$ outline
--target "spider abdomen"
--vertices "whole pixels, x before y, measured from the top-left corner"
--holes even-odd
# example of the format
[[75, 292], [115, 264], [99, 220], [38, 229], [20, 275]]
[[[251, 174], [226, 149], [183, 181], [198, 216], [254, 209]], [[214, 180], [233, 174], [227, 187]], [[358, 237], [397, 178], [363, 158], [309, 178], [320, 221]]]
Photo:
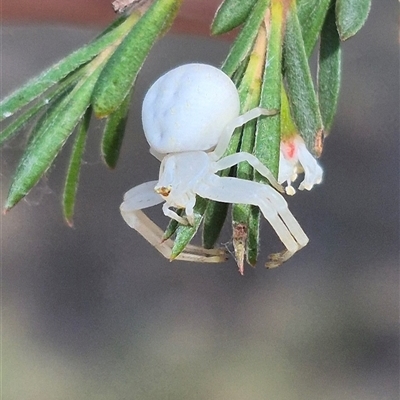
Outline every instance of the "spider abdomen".
[[187, 64], [176, 68], [163, 75], [151, 86], [144, 99], [142, 111], [143, 126], [146, 138], [151, 147], [158, 152], [163, 154], [192, 151], [208, 151], [216, 145], [221, 134], [229, 123], [239, 115], [240, 109], [239, 95], [235, 86], [229, 77], [219, 69], [209, 65], [201, 64]]

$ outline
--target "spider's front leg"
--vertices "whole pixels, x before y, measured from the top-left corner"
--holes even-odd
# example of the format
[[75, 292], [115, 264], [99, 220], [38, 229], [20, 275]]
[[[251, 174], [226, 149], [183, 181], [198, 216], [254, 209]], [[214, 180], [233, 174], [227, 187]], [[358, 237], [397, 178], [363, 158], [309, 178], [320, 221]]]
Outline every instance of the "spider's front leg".
[[[120, 207], [120, 211], [125, 221], [128, 225], [139, 233], [165, 257], [171, 259], [172, 248], [175, 243], [170, 239], [163, 241], [163, 231], [149, 218], [145, 215], [142, 209], [154, 206], [163, 202], [164, 200], [159, 194], [154, 191], [157, 181], [150, 181], [137, 186], [128, 191], [124, 196], [124, 200]], [[178, 260], [198, 262], [207, 262], [214, 263], [226, 261], [226, 253], [221, 249], [206, 249], [197, 246], [187, 245], [185, 249], [176, 259]]]
[[220, 202], [231, 203], [246, 204], [258, 206], [264, 216], [270, 223], [273, 228], [286, 248], [283, 252], [270, 255], [270, 261], [265, 264], [269, 268], [277, 267], [287, 260], [296, 252], [307, 244], [309, 240], [299, 224], [290, 211], [284, 198], [270, 186], [255, 182], [231, 177], [221, 177], [214, 175], [210, 175], [207, 180], [201, 183], [196, 189], [198, 194], [203, 197]]

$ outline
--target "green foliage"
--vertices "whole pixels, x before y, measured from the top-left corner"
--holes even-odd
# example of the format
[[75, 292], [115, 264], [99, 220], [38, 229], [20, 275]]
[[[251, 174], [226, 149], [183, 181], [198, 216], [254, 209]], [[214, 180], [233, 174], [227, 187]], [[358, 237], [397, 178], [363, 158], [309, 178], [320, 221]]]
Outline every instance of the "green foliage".
[[336, 0], [336, 22], [338, 30], [341, 40], [346, 40], [356, 34], [359, 30], [364, 24], [368, 16], [371, 6], [371, 0]]
[[[266, 59], [262, 82], [259, 106], [273, 110], [281, 110], [281, 98], [280, 94], [282, 85], [282, 50], [284, 34], [284, 16], [285, 10], [280, 2], [272, 0], [271, 4], [270, 25], [270, 31], [268, 43], [266, 51]], [[253, 151], [257, 158], [269, 168], [276, 178], [278, 177], [279, 163], [281, 114], [279, 112], [276, 116], [260, 118], [256, 127]], [[241, 226], [247, 226], [248, 235], [247, 242], [247, 260], [250, 265], [255, 266], [259, 250], [260, 212], [257, 207], [249, 207], [248, 221], [240, 221]], [[268, 184], [269, 182], [263, 177], [256, 172], [253, 179]]]
[[72, 91], [62, 99], [37, 128], [35, 135], [29, 143], [18, 166], [11, 185], [5, 207], [6, 210], [10, 209], [26, 195], [29, 191], [39, 180], [48, 169], [66, 141], [84, 114], [90, 103], [90, 98], [93, 88], [102, 69], [97, 69]]
[[63, 212], [65, 220], [69, 226], [73, 227], [73, 218], [80, 171], [81, 164], [86, 142], [86, 140], [92, 112], [90, 107], [86, 111], [77, 133], [73, 147], [71, 156], [67, 171], [63, 195]]
[[76, 51], [35, 78], [34, 78], [26, 84], [6, 98], [0, 104], [0, 121], [9, 117], [36, 98], [41, 95], [47, 90], [61, 81], [71, 73], [76, 73], [80, 67], [90, 61], [97, 55], [106, 49], [127, 32], [131, 28], [131, 24], [138, 18], [132, 18], [126, 22], [122, 19], [118, 20], [118, 24], [114, 23], [113, 28], [108, 32], [103, 34], [91, 43]]
[[269, 4], [270, 0], [257, 0], [257, 1], [243, 28], [234, 42], [226, 59], [221, 68], [227, 75], [231, 76], [238, 70], [240, 66], [252, 49], [253, 44], [267, 8]]
[[318, 72], [317, 76], [318, 90], [318, 99], [323, 123], [326, 135], [328, 134], [333, 122], [337, 107], [340, 88], [341, 68], [341, 57], [340, 40], [335, 21], [335, 12], [333, 4], [327, 15], [321, 34], [320, 45], [318, 57]]
[[194, 218], [195, 220], [193, 226], [188, 225], [184, 225], [178, 224], [176, 231], [176, 237], [173, 248], [172, 247], [171, 259], [176, 258], [185, 248], [195, 235], [201, 224], [203, 215], [207, 206], [207, 201], [198, 196], [197, 195], [196, 203], [194, 209]]
[[106, 122], [101, 145], [101, 150], [104, 162], [106, 163], [109, 168], [115, 168], [118, 160], [121, 147], [125, 131], [128, 115], [131, 97], [129, 93], [119, 107], [112, 113], [110, 115]]
[[298, 0], [297, 13], [300, 25], [306, 54], [308, 58], [311, 54], [320, 35], [322, 26], [323, 26], [327, 11], [331, 0]]
[[292, 7], [287, 16], [285, 37], [283, 48], [283, 65], [287, 86], [287, 91], [293, 117], [296, 124], [308, 148], [318, 157], [321, 151], [317, 145], [323, 133], [322, 120], [309, 66], [300, 26], [295, 6]]
[[224, 0], [218, 9], [216, 13], [213, 21], [211, 27], [211, 34], [216, 35], [222, 34], [232, 30], [245, 22], [250, 12], [257, 0]]

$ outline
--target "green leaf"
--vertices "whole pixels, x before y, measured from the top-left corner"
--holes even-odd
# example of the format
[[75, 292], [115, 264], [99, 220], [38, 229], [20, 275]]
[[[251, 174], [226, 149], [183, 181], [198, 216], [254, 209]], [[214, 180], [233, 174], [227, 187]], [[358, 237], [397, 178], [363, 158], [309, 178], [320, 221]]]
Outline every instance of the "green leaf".
[[228, 75], [231, 77], [245, 59], [251, 50], [259, 28], [264, 18], [268, 6], [271, 0], [258, 0], [246, 22], [231, 48], [229, 53], [221, 69]]
[[110, 58], [105, 67], [101, 75], [93, 93], [93, 104], [95, 115], [101, 118], [108, 116], [118, 108], [131, 90], [138, 73], [144, 62], [151, 48], [157, 39], [160, 33], [166, 25], [168, 26], [172, 17], [175, 16], [176, 10], [180, 5], [181, 1], [173, 0], [157, 0], [140, 19], [134, 27], [126, 36]]
[[197, 196], [196, 200], [196, 204], [194, 208], [194, 213], [195, 221], [193, 226], [189, 225], [179, 225], [176, 231], [176, 236], [172, 250], [171, 255], [171, 261], [175, 258], [182, 252], [192, 239], [196, 233], [201, 223], [207, 204], [207, 200]]
[[71, 228], [73, 225], [73, 218], [77, 191], [81, 166], [82, 158], [84, 152], [87, 135], [91, 117], [91, 108], [88, 108], [85, 113], [77, 133], [74, 144], [67, 172], [64, 188], [62, 205], [63, 203], [63, 212], [65, 220]]
[[10, 123], [6, 128], [4, 128], [0, 134], [0, 147], [5, 141], [9, 140], [15, 136], [25, 125], [33, 120], [43, 109], [46, 105], [44, 101], [42, 101], [31, 108], [22, 114], [17, 118]]
[[289, 102], [283, 83], [281, 89], [281, 110], [280, 114], [281, 120], [280, 128], [281, 134], [281, 141], [284, 140], [284, 141], [289, 140], [298, 133], [298, 129], [295, 125], [291, 115]]
[[[281, 100], [280, 95], [281, 91], [282, 73], [282, 47], [284, 23], [284, 11], [283, 4], [278, 0], [273, 0], [271, 8], [271, 29], [268, 42], [267, 53], [267, 57], [262, 82], [260, 102], [261, 107], [271, 110], [280, 110]], [[273, 116], [260, 117], [257, 126], [256, 139], [254, 152], [256, 156], [262, 163], [268, 167], [275, 177], [278, 177], [280, 144], [280, 113]], [[256, 173], [256, 180], [267, 183], [267, 179]]]
[[228, 203], [222, 203], [213, 201], [209, 201], [206, 211], [204, 215], [204, 223], [203, 228], [202, 239], [203, 247], [207, 249], [213, 248], [219, 236], [227, 216], [229, 205]]
[[250, 12], [257, 0], [224, 0], [218, 9], [214, 17], [211, 27], [211, 32], [213, 35], [217, 35], [225, 33], [230, 31], [245, 22]]
[[248, 221], [247, 241], [246, 246], [247, 251], [246, 258], [247, 263], [253, 267], [255, 267], [258, 259], [259, 250], [260, 246], [260, 216], [261, 214], [259, 208], [255, 206], [251, 206]]
[[74, 52], [36, 77], [4, 99], [0, 104], [0, 121], [13, 115], [15, 112], [23, 107], [79, 67], [88, 62], [102, 51], [122, 37], [129, 31], [138, 18], [136, 15], [132, 15], [124, 22], [108, 33], [103, 35], [89, 44]]
[[329, 132], [336, 112], [340, 88], [341, 72], [341, 58], [340, 39], [336, 28], [335, 19], [334, 4], [333, 4], [329, 11], [321, 33], [321, 37], [318, 61], [318, 72], [317, 76], [318, 90], [318, 97], [325, 134]]
[[43, 110], [47, 106], [61, 97], [67, 93], [71, 90], [71, 88], [82, 75], [81, 70], [79, 70], [64, 80], [58, 85], [54, 91], [41, 98], [33, 105], [28, 109], [21, 114], [11, 122], [8, 126], [4, 128], [0, 134], [0, 146], [6, 141], [10, 139], [16, 135], [25, 125], [29, 123], [40, 114]]
[[50, 117], [44, 119], [44, 123], [39, 127], [33, 139], [29, 142], [15, 173], [9, 192], [5, 207], [5, 211], [11, 208], [22, 199], [39, 180], [48, 169], [90, 104], [90, 98], [95, 84], [101, 71], [101, 67], [98, 67], [86, 80], [82, 80], [53, 110]]
[[[271, 4], [270, 25], [270, 31], [267, 50], [267, 58], [264, 71], [261, 90], [260, 106], [267, 109], [274, 110], [272, 109], [280, 110], [281, 106], [281, 100], [280, 96], [282, 81], [282, 48], [284, 24], [284, 19], [286, 11], [283, 4], [278, 0], [272, 0]], [[257, 125], [254, 149], [254, 153], [261, 162], [268, 167], [275, 177], [278, 177], [280, 146], [280, 115], [279, 113], [274, 116], [259, 118]], [[254, 267], [257, 261], [259, 243], [259, 231], [260, 211], [255, 207], [251, 207], [248, 223], [247, 254], [247, 262]], [[269, 184], [268, 179], [255, 172], [253, 180]]]
[[111, 114], [107, 120], [104, 131], [101, 146], [102, 155], [105, 162], [109, 168], [115, 168], [117, 163], [124, 135], [129, 109], [131, 97], [129, 93], [120, 106]]
[[294, 5], [288, 13], [283, 50], [284, 69], [287, 86], [287, 92], [292, 113], [296, 125], [308, 148], [314, 155], [318, 157], [322, 150], [322, 144], [323, 126], [309, 66], [299, 23], [296, 12], [295, 3], [291, 3]]
[[[163, 242], [164, 241], [168, 239], [173, 235], [174, 235], [179, 225], [179, 222], [171, 218], [166, 229], [162, 237]], [[184, 209], [178, 209], [177, 211], [176, 209], [176, 213], [178, 216], [182, 216], [184, 213]]]
[[371, 6], [371, 0], [336, 0], [336, 21], [340, 37], [342, 41], [346, 40], [355, 35], [364, 24], [368, 16]]
[[44, 125], [45, 125], [55, 118], [56, 118], [61, 105], [67, 98], [71, 91], [72, 90], [68, 90], [62, 93], [61, 93], [53, 99], [51, 103], [46, 107], [44, 111], [40, 116], [36, 123], [33, 126], [29, 134], [27, 142], [25, 148], [29, 148], [34, 141], [38, 140], [38, 136], [40, 135]]
[[331, 0], [300, 0], [297, 7], [298, 13], [298, 17], [301, 28], [305, 50], [308, 58], [312, 52], [320, 34], [325, 18]]
[[[245, 112], [258, 106], [260, 103], [262, 76], [265, 69], [265, 62], [267, 39], [267, 32], [261, 27], [248, 63], [247, 68], [239, 87], [239, 94], [241, 101], [241, 113]], [[243, 273], [243, 266], [244, 258], [247, 253], [248, 222], [250, 211], [250, 206], [243, 204], [234, 204], [232, 207], [232, 217], [233, 245], [235, 252], [235, 256], [240, 272]], [[240, 146], [240, 151], [253, 154], [257, 120], [253, 120], [245, 124], [242, 130], [242, 134]], [[237, 166], [236, 176], [241, 179], [253, 180], [253, 169], [249, 164], [244, 162]]]

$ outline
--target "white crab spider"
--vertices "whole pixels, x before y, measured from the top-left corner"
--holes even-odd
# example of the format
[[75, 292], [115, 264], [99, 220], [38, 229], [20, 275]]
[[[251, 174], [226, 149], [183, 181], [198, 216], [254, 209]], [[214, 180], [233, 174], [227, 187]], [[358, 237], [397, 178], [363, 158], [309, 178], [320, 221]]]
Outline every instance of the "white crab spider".
[[[164, 256], [170, 259], [173, 240], [162, 241], [163, 231], [140, 210], [165, 202], [162, 208], [165, 215], [183, 224], [193, 224], [196, 195], [220, 202], [249, 204], [258, 206], [264, 216], [271, 224], [286, 248], [282, 253], [273, 254], [267, 266], [271, 267], [279, 265], [308, 243], [308, 238], [288, 208], [286, 201], [278, 191], [283, 191], [269, 170], [252, 154], [242, 152], [223, 157], [234, 129], [261, 115], [270, 115], [276, 113], [260, 108], [254, 108], [239, 117], [240, 105], [238, 92], [230, 78], [217, 68], [202, 64], [186, 64], [170, 71], [158, 79], [148, 91], [143, 102], [142, 115], [144, 132], [150, 147], [150, 152], [161, 161], [159, 179], [136, 186], [127, 192], [120, 207], [121, 214], [129, 226], [136, 230]], [[232, 177], [219, 177], [216, 173], [246, 160], [254, 169], [267, 178], [277, 190], [268, 185]], [[207, 249], [190, 245], [176, 259], [203, 262], [221, 262], [227, 258], [224, 249]], [[185, 209], [186, 218], [179, 216], [172, 208]]]

